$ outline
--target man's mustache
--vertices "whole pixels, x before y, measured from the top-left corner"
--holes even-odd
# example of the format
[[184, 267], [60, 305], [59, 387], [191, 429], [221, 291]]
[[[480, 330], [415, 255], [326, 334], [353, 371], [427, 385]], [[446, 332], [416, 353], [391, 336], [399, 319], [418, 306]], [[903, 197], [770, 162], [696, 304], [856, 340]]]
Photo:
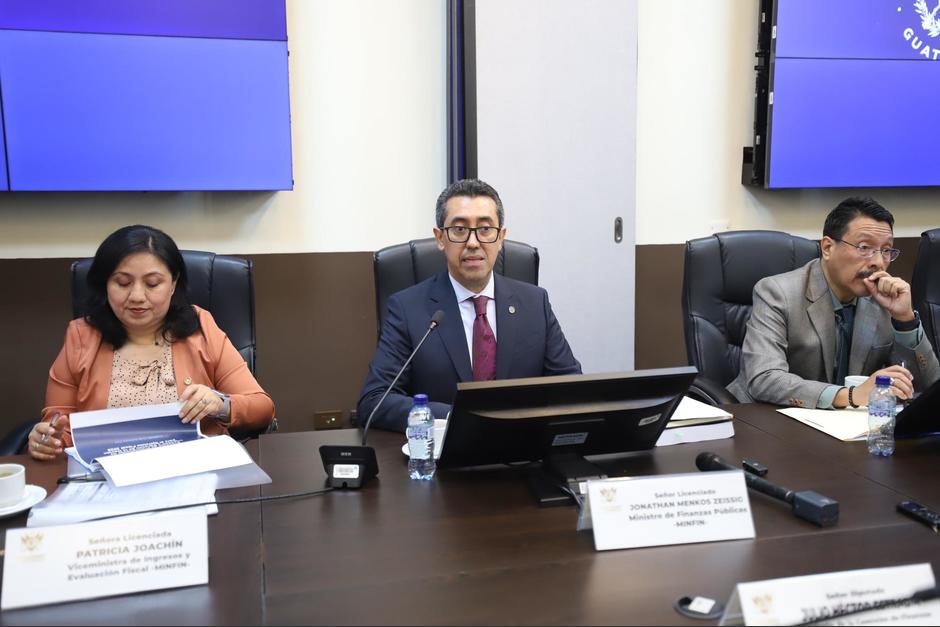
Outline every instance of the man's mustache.
[[864, 279], [868, 278], [878, 271], [877, 270], [867, 269], [869, 270], [864, 270], [859, 272], [857, 276], [858, 276], [858, 278]]

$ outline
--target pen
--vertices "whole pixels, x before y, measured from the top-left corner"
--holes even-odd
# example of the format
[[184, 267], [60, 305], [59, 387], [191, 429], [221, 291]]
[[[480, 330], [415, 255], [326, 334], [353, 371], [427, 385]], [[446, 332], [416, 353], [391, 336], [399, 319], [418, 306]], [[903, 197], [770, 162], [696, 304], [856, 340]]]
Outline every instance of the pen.
[[[906, 407], [908, 405], [913, 401], [913, 398], [909, 398], [904, 400], [899, 403]], [[904, 360], [901, 360], [900, 365], [901, 367], [906, 369], [906, 365]]]
[[[56, 413], [52, 418], [50, 423], [50, 427], [54, 430], [56, 423], [62, 414]], [[40, 444], [45, 444], [48, 439], [49, 435], [48, 433], [44, 433], [40, 440]]]
[[76, 482], [101, 482], [105, 480], [104, 477], [98, 474], [87, 473], [82, 475], [68, 476], [64, 476], [57, 479], [57, 483], [58, 485]]

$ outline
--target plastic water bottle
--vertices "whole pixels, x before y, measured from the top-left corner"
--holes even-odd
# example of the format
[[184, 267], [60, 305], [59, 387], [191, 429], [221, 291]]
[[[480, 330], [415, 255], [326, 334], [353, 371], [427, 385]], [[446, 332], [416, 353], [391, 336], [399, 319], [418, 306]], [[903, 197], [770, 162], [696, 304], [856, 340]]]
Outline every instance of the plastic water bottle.
[[876, 387], [870, 392], [868, 405], [869, 419], [868, 449], [870, 454], [881, 456], [890, 456], [894, 453], [895, 445], [895, 422], [896, 398], [891, 388], [891, 378], [887, 376], [876, 376]]
[[408, 438], [409, 454], [408, 470], [412, 480], [431, 480], [437, 467], [434, 457], [434, 419], [428, 404], [428, 397], [424, 394], [418, 394], [414, 396], [413, 406], [409, 413], [406, 433]]

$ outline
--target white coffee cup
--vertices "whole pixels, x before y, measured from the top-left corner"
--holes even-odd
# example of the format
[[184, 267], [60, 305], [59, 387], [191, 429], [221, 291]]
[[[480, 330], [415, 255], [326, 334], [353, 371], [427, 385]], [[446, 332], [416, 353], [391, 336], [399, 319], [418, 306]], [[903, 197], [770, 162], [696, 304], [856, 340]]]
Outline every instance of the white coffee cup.
[[12, 463], [0, 464], [0, 508], [16, 504], [22, 500], [25, 492], [25, 469], [23, 465]]
[[433, 428], [434, 442], [434, 457], [439, 459], [442, 448], [446, 426], [446, 420], [442, 419], [435, 419]]
[[844, 382], [845, 387], [853, 387], [858, 386], [864, 383], [869, 377], [861, 375], [852, 375], [850, 376], [846, 376]]

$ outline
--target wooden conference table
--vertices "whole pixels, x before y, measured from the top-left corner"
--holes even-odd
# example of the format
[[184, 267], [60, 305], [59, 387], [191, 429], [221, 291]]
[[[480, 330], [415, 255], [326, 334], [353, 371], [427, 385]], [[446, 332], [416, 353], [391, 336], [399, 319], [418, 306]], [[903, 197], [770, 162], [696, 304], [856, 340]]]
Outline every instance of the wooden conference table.
[[[734, 439], [671, 446], [620, 458], [607, 464], [622, 474], [641, 475], [695, 471], [696, 454], [711, 450], [730, 460], [751, 457], [770, 467], [768, 479], [794, 489], [811, 489], [840, 501], [840, 522], [825, 530], [794, 517], [785, 505], [752, 492], [751, 499], [757, 539], [596, 553], [591, 532], [575, 532], [577, 513], [575, 507], [537, 508], [519, 468], [441, 473], [430, 483], [409, 481], [399, 434], [375, 432], [369, 436], [379, 458], [380, 478], [359, 491], [338, 491], [302, 499], [220, 506], [220, 513], [210, 519], [210, 585], [0, 613], [1, 624], [424, 624], [703, 624], [682, 617], [671, 608], [679, 597], [699, 594], [725, 601], [737, 582], [841, 570], [929, 562], [940, 572], [940, 536], [895, 512], [895, 503], [908, 497], [940, 509], [940, 486], [934, 470], [940, 457], [940, 438], [900, 442], [894, 458], [870, 458], [864, 443], [842, 443], [760, 405], [734, 406], [736, 435]], [[259, 491], [271, 495], [318, 488], [325, 477], [316, 448], [323, 442], [352, 442], [355, 431], [329, 431], [265, 435], [249, 448], [274, 481]], [[27, 481], [52, 488], [63, 467], [28, 462]], [[254, 488], [218, 494], [220, 498], [258, 493]], [[3, 521], [9, 527], [25, 525], [25, 515]]]

